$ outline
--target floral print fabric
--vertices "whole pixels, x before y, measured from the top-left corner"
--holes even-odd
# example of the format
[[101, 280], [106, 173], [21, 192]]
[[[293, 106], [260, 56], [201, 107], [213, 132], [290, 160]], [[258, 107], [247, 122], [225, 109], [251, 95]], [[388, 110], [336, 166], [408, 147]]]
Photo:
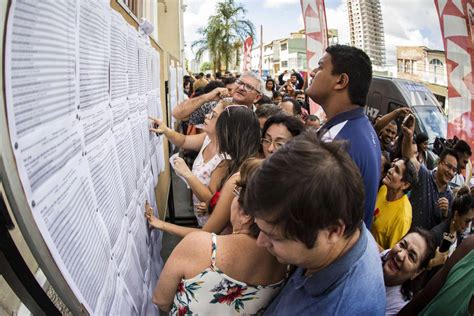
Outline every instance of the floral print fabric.
[[251, 315], [262, 314], [265, 308], [279, 292], [283, 285], [283, 280], [275, 284], [267, 286], [253, 286], [233, 279], [221, 271], [215, 264], [217, 247], [216, 240], [216, 235], [212, 233], [212, 244], [211, 265], [198, 275], [190, 279], [182, 279], [178, 286], [170, 314], [175, 315]]

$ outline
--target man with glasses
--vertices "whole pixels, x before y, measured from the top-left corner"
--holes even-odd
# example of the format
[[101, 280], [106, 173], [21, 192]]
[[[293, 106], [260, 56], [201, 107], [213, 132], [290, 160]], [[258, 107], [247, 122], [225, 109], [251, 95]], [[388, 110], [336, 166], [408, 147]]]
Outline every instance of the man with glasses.
[[246, 72], [239, 77], [239, 79], [235, 81], [235, 88], [230, 96], [229, 90], [225, 88], [217, 88], [206, 94], [194, 98], [188, 99], [179, 104], [173, 109], [172, 114], [177, 120], [185, 120], [189, 118], [192, 124], [202, 124], [204, 121], [204, 115], [217, 105], [217, 100], [227, 97], [232, 97], [232, 103], [247, 106], [253, 110], [254, 105], [262, 96], [263, 81], [258, 76], [251, 72]]
[[411, 227], [420, 227], [429, 230], [450, 216], [450, 210], [453, 199], [453, 194], [448, 184], [457, 172], [458, 158], [456, 151], [448, 148], [444, 150], [440, 155], [438, 165], [435, 170], [430, 171], [416, 159], [413, 149], [412, 143], [416, 120], [412, 120], [411, 127], [404, 123], [402, 127], [403, 131], [402, 155], [413, 163], [418, 173], [418, 182], [412, 186], [411, 190], [410, 199], [412, 206], [412, 223]]
[[[470, 147], [466, 141], [462, 140], [458, 140], [456, 144], [453, 146], [453, 150], [457, 152], [458, 158], [457, 171], [453, 179], [452, 179], [449, 184], [452, 190], [458, 190], [461, 186], [470, 184], [471, 175], [466, 171], [466, 178], [461, 174], [462, 170], [465, 170], [468, 165], [470, 165], [470, 159], [472, 152]], [[470, 170], [472, 170], [472, 166], [470, 166]]]

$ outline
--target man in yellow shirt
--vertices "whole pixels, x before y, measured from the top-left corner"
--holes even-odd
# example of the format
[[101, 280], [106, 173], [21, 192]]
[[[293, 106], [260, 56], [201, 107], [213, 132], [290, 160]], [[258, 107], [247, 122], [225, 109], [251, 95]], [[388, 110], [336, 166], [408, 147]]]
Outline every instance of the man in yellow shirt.
[[412, 220], [412, 207], [406, 193], [408, 192], [410, 188], [417, 180], [417, 172], [413, 163], [406, 158], [402, 158], [393, 162], [391, 167], [382, 182], [383, 184], [378, 192], [374, 214], [374, 218], [371, 229], [373, 235], [379, 246], [383, 249], [390, 249], [409, 231]]

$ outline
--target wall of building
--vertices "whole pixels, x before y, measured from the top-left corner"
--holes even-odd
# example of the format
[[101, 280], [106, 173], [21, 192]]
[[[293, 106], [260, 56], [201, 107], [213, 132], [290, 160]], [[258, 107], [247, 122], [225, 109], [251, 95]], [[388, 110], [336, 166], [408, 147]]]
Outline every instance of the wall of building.
[[161, 47], [180, 62], [183, 63], [184, 48], [183, 33], [183, 11], [182, 0], [166, 0], [163, 2], [159, 2], [158, 9], [158, 42]]
[[443, 51], [433, 50], [423, 46], [397, 46], [397, 77], [422, 82], [430, 89], [440, 102], [442, 107], [445, 108], [448, 94], [447, 86], [446, 59]]

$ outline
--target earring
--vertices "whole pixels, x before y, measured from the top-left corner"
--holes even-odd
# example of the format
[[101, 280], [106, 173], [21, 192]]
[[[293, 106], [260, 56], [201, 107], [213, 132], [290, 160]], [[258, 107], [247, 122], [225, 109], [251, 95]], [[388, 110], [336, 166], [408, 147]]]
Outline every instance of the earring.
[[454, 219], [452, 222], [453, 226], [456, 222]]

